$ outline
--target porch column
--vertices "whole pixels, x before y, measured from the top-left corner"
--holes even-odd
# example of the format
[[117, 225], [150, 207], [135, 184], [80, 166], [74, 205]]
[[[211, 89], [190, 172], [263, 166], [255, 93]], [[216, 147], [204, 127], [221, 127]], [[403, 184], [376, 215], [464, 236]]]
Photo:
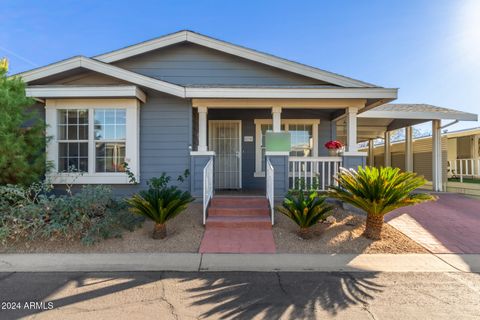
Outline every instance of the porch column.
[[409, 171], [411, 172], [414, 170], [413, 165], [413, 130], [411, 126], [409, 126], [405, 128], [405, 171]]
[[273, 132], [281, 132], [281, 116], [282, 108], [277, 106], [273, 106], [272, 109]]
[[442, 191], [442, 157], [441, 134], [441, 120], [433, 120], [432, 123], [432, 185], [433, 191]]
[[207, 151], [208, 150], [207, 143], [207, 115], [208, 111], [207, 107], [198, 107], [198, 131], [199, 129], [198, 136], [198, 151], [203, 152]]
[[391, 135], [390, 131], [386, 131], [384, 134], [384, 166], [386, 167], [390, 167], [391, 165]]
[[348, 107], [346, 110], [347, 115], [346, 120], [347, 150], [345, 151], [350, 152], [356, 152], [358, 151], [357, 144], [357, 118], [358, 108], [356, 107]]
[[368, 146], [368, 165], [372, 167], [374, 166], [374, 139], [369, 139]]

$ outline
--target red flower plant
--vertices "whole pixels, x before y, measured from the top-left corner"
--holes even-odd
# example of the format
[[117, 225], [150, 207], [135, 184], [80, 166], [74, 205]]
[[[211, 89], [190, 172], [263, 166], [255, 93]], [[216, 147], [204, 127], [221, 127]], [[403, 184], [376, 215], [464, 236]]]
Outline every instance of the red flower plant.
[[334, 140], [330, 141], [328, 141], [324, 146], [328, 149], [340, 149], [344, 146], [343, 145], [340, 141]]

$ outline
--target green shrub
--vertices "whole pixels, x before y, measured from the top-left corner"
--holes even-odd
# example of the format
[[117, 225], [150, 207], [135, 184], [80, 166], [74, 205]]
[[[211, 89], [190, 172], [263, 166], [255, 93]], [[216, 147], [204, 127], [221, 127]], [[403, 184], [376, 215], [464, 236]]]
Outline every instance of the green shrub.
[[[131, 211], [136, 214], [151, 219], [155, 224], [152, 236], [155, 239], [162, 239], [166, 237], [167, 233], [166, 226], [166, 222], [184, 211], [190, 202], [195, 201], [188, 191], [183, 192], [176, 186], [169, 186], [170, 178], [164, 173], [158, 178], [151, 178], [148, 183], [149, 187], [148, 190], [142, 191], [131, 198], [127, 200]], [[183, 175], [178, 177], [178, 181], [183, 182], [188, 175], [188, 170]]]
[[70, 240], [80, 240], [86, 244], [91, 244], [103, 238], [119, 237], [124, 229], [132, 230], [144, 221], [140, 218], [135, 216], [128, 212], [126, 206], [115, 200], [110, 188], [106, 186], [84, 186], [78, 193], [63, 195], [52, 194], [52, 186], [38, 183], [27, 187], [9, 185], [0, 187], [0, 241], [4, 243], [22, 240], [50, 239], [55, 238]]
[[435, 196], [424, 193], [411, 193], [415, 190], [425, 184], [426, 180], [422, 177], [412, 172], [401, 172], [399, 168], [383, 167], [379, 169], [374, 167], [359, 167], [358, 171], [342, 169], [336, 179], [338, 186], [331, 186], [330, 196], [350, 204], [360, 209], [364, 210], [367, 214], [366, 228], [364, 234], [368, 238], [376, 240], [381, 239], [381, 234], [384, 221], [384, 216], [395, 209], [402, 207], [416, 204], [427, 201], [436, 200]]
[[290, 190], [287, 194], [281, 206], [276, 209], [285, 215], [300, 227], [299, 234], [302, 238], [309, 238], [309, 228], [317, 224], [318, 222], [323, 221], [330, 215], [333, 207], [325, 203], [326, 197], [324, 196], [320, 196], [317, 191]]

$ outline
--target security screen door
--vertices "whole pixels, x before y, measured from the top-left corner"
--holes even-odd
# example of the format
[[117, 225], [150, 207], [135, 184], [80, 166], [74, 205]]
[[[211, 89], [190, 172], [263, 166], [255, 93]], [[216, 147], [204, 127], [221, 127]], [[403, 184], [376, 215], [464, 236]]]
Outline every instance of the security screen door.
[[209, 120], [209, 149], [215, 152], [214, 172], [215, 186], [216, 189], [241, 189], [241, 120]]

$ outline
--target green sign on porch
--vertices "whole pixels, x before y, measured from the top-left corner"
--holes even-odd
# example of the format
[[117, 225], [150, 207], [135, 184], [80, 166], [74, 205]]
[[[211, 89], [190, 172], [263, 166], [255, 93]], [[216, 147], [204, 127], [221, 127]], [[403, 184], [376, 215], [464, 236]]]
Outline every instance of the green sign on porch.
[[291, 148], [291, 140], [290, 133], [288, 132], [271, 132], [269, 130], [266, 134], [265, 139], [266, 151], [275, 152], [289, 152]]

